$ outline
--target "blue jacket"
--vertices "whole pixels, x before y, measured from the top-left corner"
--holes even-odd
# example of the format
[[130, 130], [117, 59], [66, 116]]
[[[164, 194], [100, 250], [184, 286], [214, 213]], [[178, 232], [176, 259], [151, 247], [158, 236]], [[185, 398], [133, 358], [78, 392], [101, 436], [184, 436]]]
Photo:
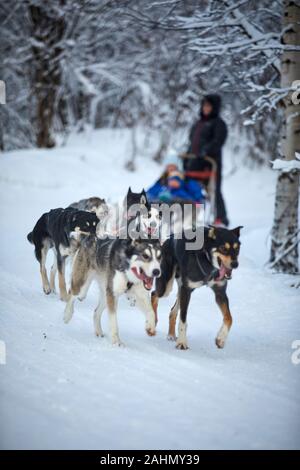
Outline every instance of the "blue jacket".
[[153, 202], [158, 200], [167, 201], [171, 201], [174, 199], [180, 199], [190, 201], [199, 202], [199, 203], [204, 201], [204, 197], [201, 186], [197, 181], [190, 179], [184, 181], [179, 188], [171, 188], [163, 184], [158, 180], [154, 185], [149, 188], [147, 192], [147, 196], [150, 202]]

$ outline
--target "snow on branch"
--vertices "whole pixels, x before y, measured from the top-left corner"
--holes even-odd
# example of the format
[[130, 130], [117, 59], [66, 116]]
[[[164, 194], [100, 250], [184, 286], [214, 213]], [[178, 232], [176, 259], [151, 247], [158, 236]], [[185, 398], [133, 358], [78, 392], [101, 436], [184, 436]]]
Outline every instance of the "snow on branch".
[[300, 172], [300, 153], [295, 153], [295, 158], [294, 160], [290, 160], [276, 159], [272, 162], [271, 162], [273, 170], [277, 170], [282, 172], [283, 173], [289, 173]]
[[[268, 45], [269, 41], [279, 40], [280, 35], [277, 33], [270, 32], [272, 33], [265, 34], [261, 37], [259, 37], [248, 39], [242, 39], [236, 40], [232, 42], [225, 42], [221, 44], [219, 41], [214, 44], [213, 45], [210, 38], [204, 40], [202, 39], [197, 39], [191, 42], [191, 48], [195, 49], [198, 48], [203, 54], [207, 54], [222, 55], [225, 53], [230, 53], [235, 50], [239, 52], [246, 50], [248, 51], [253, 50], [260, 52], [264, 50], [275, 49], [281, 49], [289, 47], [287, 46], [282, 46], [276, 43]], [[298, 46], [293, 46], [293, 50], [298, 50]]]
[[243, 122], [245, 126], [252, 125], [260, 118], [262, 118], [265, 112], [276, 108], [279, 102], [285, 98], [291, 91], [295, 91], [295, 87], [277, 88], [270, 88], [263, 86], [257, 85], [252, 82], [248, 83], [249, 91], [258, 92], [263, 92], [262, 96], [258, 97], [251, 105], [243, 110], [241, 114], [245, 115], [247, 114], [251, 114], [251, 118]]

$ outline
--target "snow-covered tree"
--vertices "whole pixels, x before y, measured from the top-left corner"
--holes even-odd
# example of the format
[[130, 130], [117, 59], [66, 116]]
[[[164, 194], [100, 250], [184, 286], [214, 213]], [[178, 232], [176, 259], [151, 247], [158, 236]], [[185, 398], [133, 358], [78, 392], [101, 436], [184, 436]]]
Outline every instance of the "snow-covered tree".
[[282, 42], [284, 48], [281, 63], [281, 85], [284, 97], [281, 101], [284, 111], [284, 120], [281, 144], [281, 155], [287, 164], [280, 169], [276, 188], [274, 223], [272, 231], [271, 266], [280, 271], [294, 273], [299, 271], [298, 259], [299, 231], [298, 213], [299, 207], [299, 169], [296, 164], [295, 158], [296, 152], [300, 152], [300, 90], [290, 90], [300, 77], [300, 4], [295, 1], [284, 1], [283, 31]]
[[[86, 124], [93, 127], [112, 126], [123, 126], [135, 128], [138, 124], [160, 132], [161, 142], [155, 156], [158, 161], [163, 157], [165, 149], [180, 130], [189, 127], [198, 113], [201, 96], [206, 92], [217, 91], [222, 94], [230, 125], [244, 129], [249, 143], [245, 152], [252, 161], [267, 161], [265, 154], [275, 154], [280, 118], [276, 109], [280, 79], [281, 2], [276, 0], [246, 1], [170, 0], [166, 1], [124, 0], [27, 0], [22, 2], [13, 0], [8, 4], [1, 2], [1, 50], [0, 73], [8, 85], [8, 104], [0, 110], [4, 116], [3, 147], [8, 148], [32, 145], [53, 145], [55, 132], [66, 132], [74, 126], [81, 130]], [[242, 127], [246, 118], [253, 126]]]
[[[229, 88], [236, 88], [239, 93], [242, 89], [249, 103], [242, 112], [243, 117], [249, 115], [246, 124], [253, 124], [259, 131], [255, 136], [254, 149], [259, 149], [260, 139], [262, 144], [268, 140], [277, 143], [275, 130], [282, 129], [281, 149], [280, 154], [287, 160], [292, 160], [300, 149], [300, 111], [299, 98], [295, 103], [295, 90], [293, 86], [300, 77], [300, 5], [297, 1], [273, 2], [239, 2], [227, 0], [198, 5], [192, 15], [179, 16], [176, 10], [176, 1], [172, 11], [159, 25], [163, 28], [180, 30], [191, 49], [198, 51], [202, 62], [203, 55], [217, 61], [218, 67], [222, 67], [222, 73], [216, 73], [213, 66], [209, 76], [217, 77], [219, 89], [225, 92]], [[293, 166], [290, 172], [281, 171], [277, 181], [274, 223], [272, 233], [271, 266], [283, 272], [298, 272], [298, 249], [299, 239], [298, 216], [299, 192], [299, 171]], [[278, 149], [274, 146], [269, 158], [273, 160], [278, 154]], [[272, 129], [270, 118], [274, 120], [274, 110], [276, 114], [276, 127]], [[246, 102], [239, 95], [239, 102]], [[275, 138], [270, 138], [270, 129]], [[281, 17], [285, 19], [281, 28]]]
[[[192, 92], [198, 92], [217, 91], [222, 94], [224, 103], [231, 116], [230, 124], [244, 130], [247, 135], [249, 142], [247, 153], [251, 159], [259, 162], [266, 161], [266, 154], [274, 153], [276, 146], [276, 139], [280, 126], [280, 117], [276, 111], [274, 103], [269, 97], [270, 90], [278, 89], [280, 81], [280, 55], [282, 46], [280, 46], [282, 6], [280, 1], [235, 1], [231, 0], [215, 1], [191, 1], [183, 2], [174, 0], [166, 2], [151, 2], [147, 10], [135, 8], [134, 16], [141, 26], [148, 27], [149, 32], [155, 27], [167, 32], [169, 38], [169, 51], [176, 42], [177, 48], [194, 53], [189, 58], [189, 75], [198, 78], [199, 89], [188, 84]], [[181, 61], [178, 69], [180, 75], [185, 69], [185, 62]], [[272, 134], [275, 138], [265, 139], [266, 133]], [[244, 126], [247, 117], [247, 124], [253, 124], [246, 130]]]

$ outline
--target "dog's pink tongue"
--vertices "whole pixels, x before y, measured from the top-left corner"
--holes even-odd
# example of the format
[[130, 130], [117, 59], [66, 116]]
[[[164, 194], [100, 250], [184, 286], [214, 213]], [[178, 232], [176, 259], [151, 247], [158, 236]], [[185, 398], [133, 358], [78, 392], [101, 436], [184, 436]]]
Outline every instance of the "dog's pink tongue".
[[147, 289], [151, 289], [153, 284], [153, 279], [149, 277], [145, 277], [145, 278], [144, 282]]
[[156, 231], [156, 228], [149, 227], [148, 229], [148, 233], [150, 236], [155, 235]]
[[217, 279], [217, 280], [221, 280], [225, 277], [226, 271], [226, 269], [224, 265], [222, 264], [219, 270], [219, 275]]

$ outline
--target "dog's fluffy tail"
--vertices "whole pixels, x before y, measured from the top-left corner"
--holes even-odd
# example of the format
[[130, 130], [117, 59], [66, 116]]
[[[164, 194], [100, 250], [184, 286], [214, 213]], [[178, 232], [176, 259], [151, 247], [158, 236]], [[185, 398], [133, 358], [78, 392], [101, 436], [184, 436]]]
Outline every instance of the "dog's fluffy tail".
[[28, 241], [32, 244], [33, 244], [33, 232], [29, 232], [31, 233], [28, 233], [27, 238]]
[[156, 281], [156, 285], [155, 292], [158, 297], [166, 296], [171, 292], [174, 280], [176, 268], [176, 264], [177, 264], [174, 251], [174, 243], [172, 239], [168, 239], [164, 244], [162, 248], [162, 255], [161, 270], [162, 274]]

